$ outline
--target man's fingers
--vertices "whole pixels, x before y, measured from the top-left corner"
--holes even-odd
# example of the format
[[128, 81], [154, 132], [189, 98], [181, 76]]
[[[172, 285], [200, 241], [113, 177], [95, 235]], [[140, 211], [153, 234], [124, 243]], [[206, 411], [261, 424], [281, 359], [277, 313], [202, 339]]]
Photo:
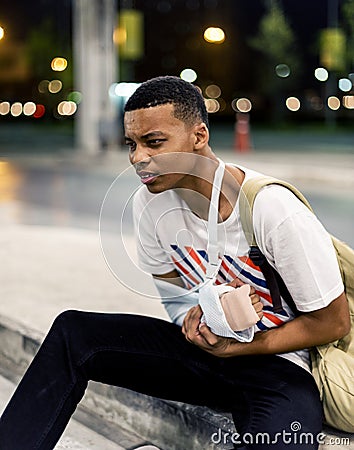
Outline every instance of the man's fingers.
[[218, 337], [213, 333], [211, 331], [208, 326], [204, 323], [201, 323], [199, 326], [199, 330], [200, 334], [204, 339], [208, 345], [212, 346], [216, 345], [218, 341]]
[[182, 328], [182, 332], [188, 341], [192, 343], [196, 336], [200, 335], [199, 329], [200, 321], [202, 315], [202, 311], [199, 305], [191, 308], [187, 313], [183, 322]]
[[254, 292], [253, 294], [250, 294], [251, 301], [252, 305], [255, 310], [256, 314], [257, 313], [260, 320], [263, 318], [263, 305], [258, 294], [256, 294], [254, 289], [255, 288], [251, 287], [251, 293]]
[[250, 293], [250, 296], [252, 304], [254, 304], [258, 302], [260, 302], [260, 298], [258, 294], [253, 294], [251, 295]]
[[229, 285], [235, 288], [240, 287], [245, 284], [243, 281], [236, 277], [236, 278], [231, 281], [232, 282], [227, 283], [227, 285]]
[[253, 307], [258, 316], [260, 320], [262, 319], [264, 314], [263, 313], [263, 304], [259, 301], [255, 303], [254, 302]]
[[256, 312], [258, 313], [262, 311], [263, 309], [263, 304], [260, 302], [256, 303], [253, 306]]

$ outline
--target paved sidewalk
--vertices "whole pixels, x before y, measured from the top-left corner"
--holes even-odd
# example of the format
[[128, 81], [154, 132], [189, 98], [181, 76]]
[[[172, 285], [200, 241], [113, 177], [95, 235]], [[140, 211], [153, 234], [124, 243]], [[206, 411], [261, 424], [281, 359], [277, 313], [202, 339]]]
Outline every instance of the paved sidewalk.
[[[0, 314], [42, 333], [46, 332], [57, 314], [67, 309], [76, 309], [106, 312], [121, 312], [146, 314], [167, 319], [167, 314], [157, 298], [142, 297], [116, 279], [105, 262], [101, 248], [98, 232], [68, 228], [20, 225], [7, 225], [2, 227], [0, 238], [0, 258], [3, 263], [0, 273]], [[141, 274], [129, 259], [122, 255], [127, 251], [132, 256], [135, 252], [134, 239], [127, 235], [124, 240], [127, 250], [123, 249], [120, 240], [112, 235], [110, 247], [117, 249], [117, 254], [122, 253], [121, 278], [128, 276], [128, 272], [136, 270], [141, 291], [157, 295], [151, 279], [147, 275]]]

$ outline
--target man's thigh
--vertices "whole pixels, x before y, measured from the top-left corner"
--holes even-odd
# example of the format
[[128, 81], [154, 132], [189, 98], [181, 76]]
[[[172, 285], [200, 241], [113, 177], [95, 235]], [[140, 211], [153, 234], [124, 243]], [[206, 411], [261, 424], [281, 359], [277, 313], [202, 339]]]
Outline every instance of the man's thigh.
[[256, 356], [245, 360], [243, 365], [239, 372], [239, 377], [236, 381], [236, 388], [240, 401], [234, 401], [233, 416], [237, 430], [240, 435], [238, 440], [243, 442], [247, 449], [261, 449], [265, 448], [278, 449], [315, 449], [319, 447], [317, 441], [322, 428], [323, 413], [318, 390], [311, 374], [289, 361], [277, 356], [266, 357]]
[[61, 320], [65, 335], [69, 337], [70, 345], [77, 366], [87, 379], [127, 388], [157, 397], [202, 405], [210, 405], [221, 401], [220, 373], [219, 368], [220, 360], [199, 349], [185, 339], [180, 327], [167, 321], [141, 315], [95, 313], [75, 311], [68, 311]]

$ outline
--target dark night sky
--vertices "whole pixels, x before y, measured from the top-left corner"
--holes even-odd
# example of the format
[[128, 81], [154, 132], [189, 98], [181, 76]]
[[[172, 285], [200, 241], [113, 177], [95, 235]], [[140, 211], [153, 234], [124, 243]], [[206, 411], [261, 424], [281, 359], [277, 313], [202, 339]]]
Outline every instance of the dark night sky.
[[[218, 82], [218, 75], [223, 72], [220, 81], [230, 79], [240, 90], [254, 89], [256, 81], [253, 77], [254, 67], [257, 63], [255, 55], [250, 49], [248, 40], [257, 33], [259, 22], [265, 11], [265, 0], [117, 0], [119, 7], [132, 5], [138, 9], [143, 9], [145, 14], [145, 57], [135, 65], [131, 81], [142, 81], [149, 77], [168, 73], [178, 75], [182, 68], [195, 66], [210, 72], [203, 78]], [[52, 18], [59, 42], [63, 40], [70, 42], [72, 0], [1, 0], [0, 11], [0, 23], [6, 30], [9, 39], [25, 41], [30, 29], [39, 25], [45, 16]], [[301, 85], [301, 89], [311, 89], [314, 82], [313, 72], [318, 63], [318, 50], [316, 46], [319, 31], [327, 26], [327, 12], [328, 0], [279, 0], [287, 18], [296, 35], [299, 49], [302, 55], [304, 64]], [[203, 25], [214, 25], [224, 28], [228, 38], [223, 45], [224, 59], [217, 58], [217, 50], [212, 46], [206, 49], [202, 37]], [[176, 57], [176, 65], [164, 70], [161, 61], [164, 55], [162, 48], [170, 43], [170, 48], [168, 55]], [[188, 37], [199, 41], [200, 50], [188, 51], [185, 43]], [[189, 32], [176, 37], [176, 23], [189, 27]], [[160, 13], [158, 6], [162, 4], [170, 4], [169, 13]], [[235, 91], [228, 94], [235, 95]]]
[[[173, 21], [181, 11], [186, 22], [191, 18], [195, 21], [196, 15], [203, 17], [206, 23], [213, 21], [230, 30], [236, 41], [245, 47], [245, 41], [257, 32], [257, 27], [260, 19], [265, 10], [264, 6], [265, 0], [203, 0], [170, 0], [169, 2], [172, 6], [170, 14], [159, 14], [156, 7], [160, 3], [168, 3], [158, 0], [117, 0], [118, 5], [131, 4], [146, 10], [146, 30], [149, 31], [148, 15], [152, 24], [150, 28], [153, 32], [152, 39], [159, 39], [158, 34], [163, 27], [159, 27], [159, 20], [169, 22], [168, 27], [173, 29]], [[61, 35], [60, 39], [70, 39], [71, 13], [71, 0], [38, 0], [34, 1], [22, 0], [1, 0], [0, 11], [0, 22], [6, 29], [9, 39], [25, 40], [29, 29], [39, 24], [44, 17], [52, 17], [58, 35]], [[300, 48], [307, 64], [316, 63], [315, 44], [319, 30], [327, 25], [327, 0], [280, 0], [288, 19], [296, 34]], [[198, 10], [189, 6], [192, 4], [201, 6]], [[217, 3], [217, 7], [209, 7], [212, 3]]]
[[[59, 26], [65, 34], [65, 28], [69, 27], [71, 7], [71, 0], [38, 0], [30, 2], [27, 0], [1, 0], [0, 11], [0, 22], [6, 24], [8, 31], [15, 36], [20, 38], [24, 38], [28, 29], [33, 26], [39, 23], [44, 16], [50, 16], [54, 17]], [[281, 3], [291, 24], [298, 33], [299, 38], [306, 46], [314, 37], [314, 35], [318, 29], [326, 26], [327, 20], [327, 0], [282, 0]], [[255, 31], [257, 26], [258, 21], [264, 10], [264, 0], [219, 0], [219, 4], [214, 10], [210, 9], [210, 13], [217, 21], [218, 15], [222, 21], [224, 8], [229, 4], [233, 4], [237, 26], [241, 28], [244, 32]], [[148, 0], [142, 1], [136, 0], [135, 4], [139, 7], [141, 3], [151, 4], [154, 9], [158, 1], [152, 0]], [[179, 7], [183, 7], [186, 2], [185, 0], [175, 0], [170, 2]], [[202, 9], [204, 2], [200, 0], [199, 3]], [[186, 18], [189, 13], [186, 8]]]

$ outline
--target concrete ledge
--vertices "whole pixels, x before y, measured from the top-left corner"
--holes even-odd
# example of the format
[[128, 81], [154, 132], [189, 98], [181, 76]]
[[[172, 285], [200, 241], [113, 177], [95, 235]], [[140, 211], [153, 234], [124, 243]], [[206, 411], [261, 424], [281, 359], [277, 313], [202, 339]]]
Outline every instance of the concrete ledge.
[[[115, 427], [125, 429], [147, 442], [151, 442], [163, 449], [174, 450], [183, 450], [187, 448], [193, 450], [219, 450], [230, 449], [232, 445], [229, 437], [236, 431], [234, 427], [231, 415], [205, 408], [182, 403], [162, 400], [133, 392], [129, 390], [93, 382], [90, 382], [88, 388], [75, 416], [77, 421], [85, 417], [87, 425], [87, 415], [92, 416], [102, 424], [102, 429], [114, 441]], [[17, 383], [35, 354], [44, 336], [40, 333], [23, 326], [4, 316], [0, 316], [0, 370], [3, 374]], [[325, 428], [326, 444], [321, 445], [320, 450], [340, 449], [354, 450], [354, 439], [352, 435]], [[214, 433], [215, 433], [214, 444], [211, 439]]]

